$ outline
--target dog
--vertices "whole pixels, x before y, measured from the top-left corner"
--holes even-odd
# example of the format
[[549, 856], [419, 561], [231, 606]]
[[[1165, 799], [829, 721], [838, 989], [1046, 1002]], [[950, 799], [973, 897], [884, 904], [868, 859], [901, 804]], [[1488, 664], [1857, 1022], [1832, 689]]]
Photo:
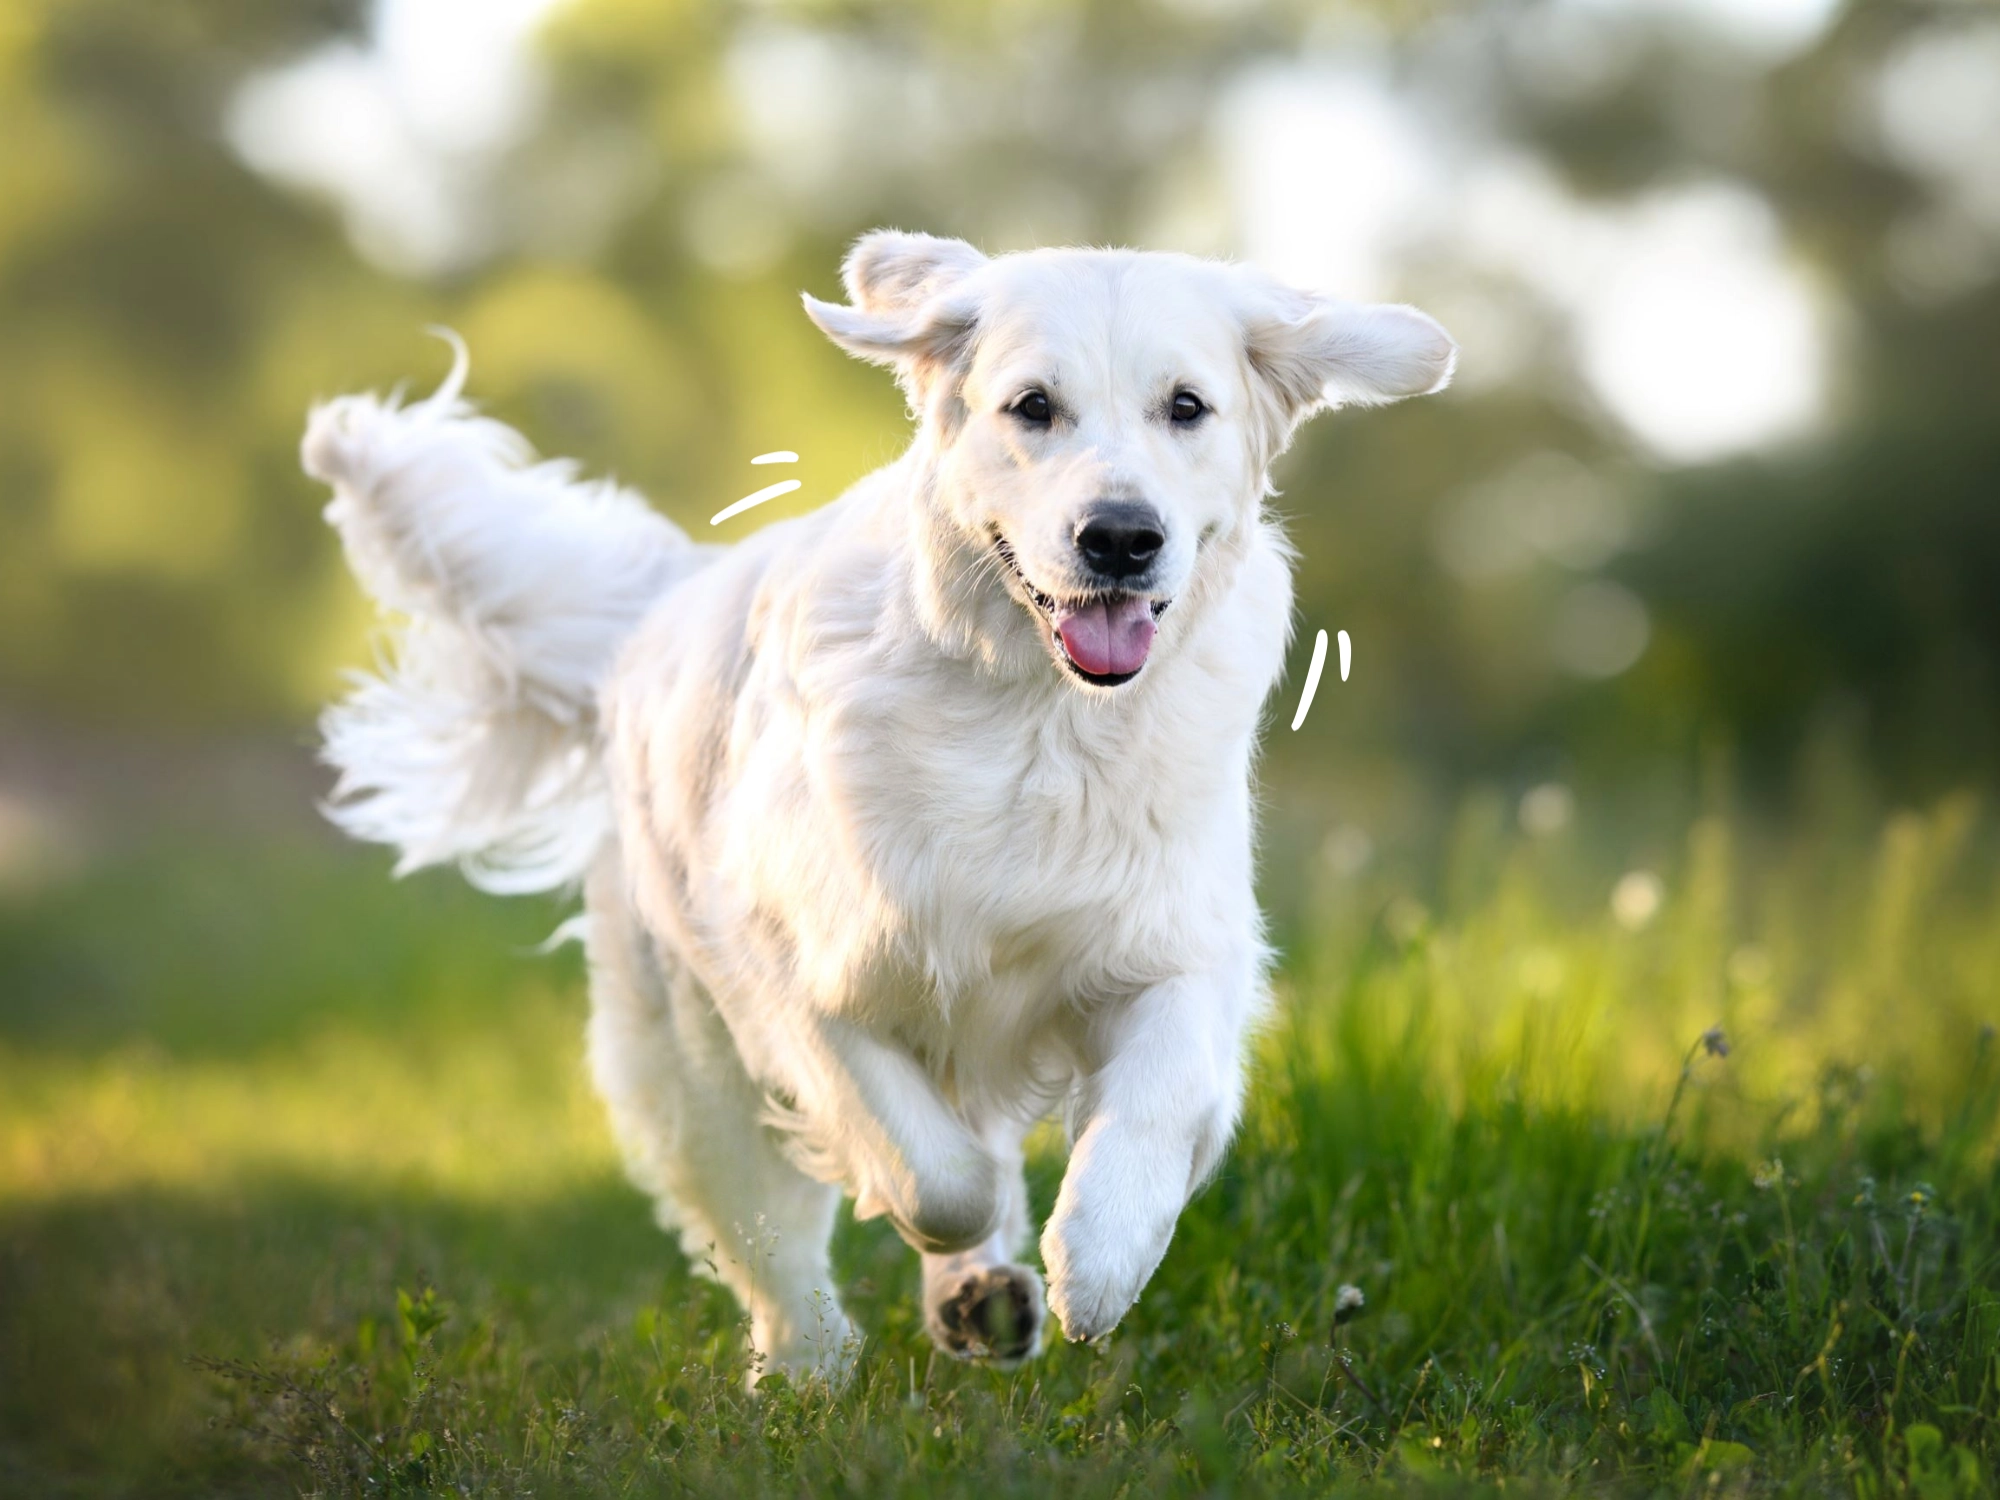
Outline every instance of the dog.
[[[859, 239], [843, 264], [846, 305], [804, 298], [805, 311], [837, 346], [896, 373], [917, 426], [908, 451], [822, 508], [725, 547], [698, 545], [633, 494], [534, 459], [522, 438], [463, 403], [464, 348], [439, 394], [415, 405], [351, 395], [315, 409], [302, 447], [305, 469], [335, 490], [327, 513], [362, 584], [403, 622], [387, 663], [323, 720], [339, 825], [401, 849], [399, 871], [456, 860], [476, 883], [505, 893], [581, 887], [590, 982], [589, 1063], [635, 1183], [748, 1310], [754, 1370], [838, 1378], [859, 1344], [834, 1286], [827, 1245], [843, 1192], [920, 1252], [926, 1328], [942, 1350], [1012, 1365], [1038, 1352], [1049, 1312], [1070, 1340], [1096, 1340], [1116, 1327], [1161, 1262], [1183, 1207], [1217, 1167], [1240, 1115], [1247, 1040], [1266, 1003], [1269, 955], [1253, 890], [1253, 762], [1262, 703], [1279, 676], [1291, 628], [1290, 555], [1267, 506], [1270, 467], [1311, 413], [1438, 391], [1452, 376], [1456, 345], [1415, 308], [1343, 304], [1231, 263], [1125, 250], [1046, 249], [989, 257], [960, 240], [882, 230]], [[1060, 1111], [1072, 1148], [1034, 1270], [1022, 1162], [1024, 1132]]]

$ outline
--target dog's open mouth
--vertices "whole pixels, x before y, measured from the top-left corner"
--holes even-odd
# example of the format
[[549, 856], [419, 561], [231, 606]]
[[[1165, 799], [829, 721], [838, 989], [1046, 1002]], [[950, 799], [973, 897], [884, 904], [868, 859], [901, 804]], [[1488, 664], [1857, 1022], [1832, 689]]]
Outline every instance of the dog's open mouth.
[[1065, 667], [1082, 680], [1098, 686], [1114, 687], [1133, 680], [1146, 663], [1159, 619], [1170, 603], [1121, 590], [1100, 591], [1063, 601], [1038, 589], [1026, 576], [1005, 537], [994, 534], [994, 551], [1049, 627], [1052, 646]]

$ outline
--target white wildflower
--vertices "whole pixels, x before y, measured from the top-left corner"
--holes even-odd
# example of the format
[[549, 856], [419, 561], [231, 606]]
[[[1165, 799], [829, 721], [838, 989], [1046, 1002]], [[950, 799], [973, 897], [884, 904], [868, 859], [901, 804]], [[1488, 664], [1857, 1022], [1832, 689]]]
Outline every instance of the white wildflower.
[[1337, 1327], [1358, 1317], [1365, 1306], [1365, 1298], [1360, 1288], [1352, 1284], [1341, 1284], [1337, 1289], [1333, 1306], [1333, 1324]]

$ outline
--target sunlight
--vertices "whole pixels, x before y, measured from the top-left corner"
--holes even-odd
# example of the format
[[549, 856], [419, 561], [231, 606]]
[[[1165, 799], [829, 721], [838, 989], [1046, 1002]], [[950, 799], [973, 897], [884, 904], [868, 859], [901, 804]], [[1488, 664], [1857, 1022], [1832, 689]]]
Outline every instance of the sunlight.
[[561, 0], [377, 0], [366, 46], [333, 43], [287, 65], [255, 75], [240, 88], [229, 109], [226, 128], [230, 144], [251, 168], [289, 185], [330, 197], [341, 206], [356, 249], [383, 268], [410, 275], [450, 270], [475, 259], [490, 239], [477, 202], [480, 175], [502, 151], [526, 136], [539, 109], [542, 79], [531, 49], [535, 29]]
[[1575, 9], [1648, 13], [1667, 19], [1688, 21], [1745, 50], [1775, 60], [1797, 53], [1816, 42], [1832, 24], [1842, 7], [1842, 0], [1562, 0]]
[[1232, 185], [1238, 238], [1244, 255], [1294, 283], [1360, 299], [1389, 296], [1395, 286], [1391, 257], [1414, 234], [1424, 203], [1436, 201], [1438, 163], [1420, 137], [1413, 116], [1379, 80], [1361, 71], [1284, 67], [1251, 71], [1218, 106], [1219, 135]]
[[[1370, 74], [1314, 66], [1252, 71], [1217, 108], [1218, 142], [1235, 188], [1236, 239], [1243, 254], [1291, 281], [1355, 299], [1412, 296], [1401, 274], [1412, 264], [1464, 282], [1496, 271], [1524, 285], [1562, 319], [1576, 372], [1606, 414], [1658, 462], [1693, 465], [1780, 443], [1809, 430], [1821, 411], [1826, 351], [1820, 306], [1787, 257], [1775, 214], [1752, 188], [1720, 181], [1661, 190], [1610, 203], [1578, 198], [1540, 162], [1424, 131], [1415, 103]], [[1462, 366], [1477, 370], [1482, 350], [1468, 343]]]
[[1463, 231], [1470, 260], [1517, 276], [1567, 319], [1579, 370], [1596, 400], [1657, 460], [1672, 464], [1700, 464], [1785, 441], [1809, 431], [1822, 413], [1826, 341], [1821, 310], [1809, 286], [1787, 260], [1775, 216], [1759, 194], [1741, 185], [1716, 181], [1646, 194], [1609, 207], [1575, 198], [1539, 162], [1495, 158], [1467, 177]]
[[1820, 411], [1823, 349], [1816, 309], [1804, 284], [1779, 258], [1776, 227], [1762, 202], [1726, 189], [1657, 196], [1641, 205], [1626, 225], [1629, 242], [1616, 267], [1585, 300], [1580, 321], [1579, 354], [1586, 377], [1613, 413], [1651, 450], [1672, 462], [1697, 463], [1776, 442], [1805, 431]]

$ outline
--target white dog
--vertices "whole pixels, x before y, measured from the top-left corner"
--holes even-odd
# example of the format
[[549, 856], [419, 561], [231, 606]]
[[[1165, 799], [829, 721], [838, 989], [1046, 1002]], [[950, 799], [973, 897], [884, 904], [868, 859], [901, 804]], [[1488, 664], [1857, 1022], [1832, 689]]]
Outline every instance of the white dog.
[[351, 833], [401, 846], [403, 869], [450, 859], [502, 891], [584, 883], [592, 986], [590, 1062], [636, 1181], [746, 1305], [766, 1367], [837, 1371], [854, 1344], [829, 1271], [828, 1239], [843, 1190], [922, 1253], [926, 1323], [941, 1348], [1010, 1361], [1036, 1352], [1044, 1319], [1042, 1279], [1019, 1261], [1030, 1230], [1020, 1162], [1023, 1132], [1060, 1107], [1074, 1145], [1041, 1249], [1049, 1306], [1073, 1340], [1111, 1331], [1161, 1262], [1181, 1209], [1216, 1166], [1238, 1118], [1246, 1034], [1264, 1003], [1267, 956], [1253, 894], [1252, 757], [1261, 704], [1280, 671], [1290, 623], [1288, 552], [1263, 507], [1271, 464], [1310, 412], [1439, 390], [1456, 354], [1439, 325], [1408, 307], [1347, 305], [1291, 290], [1249, 269], [1166, 254], [1054, 249], [988, 259], [964, 242], [882, 231], [861, 239], [844, 265], [849, 306], [806, 300], [807, 313], [844, 350], [894, 368], [920, 424], [909, 451], [826, 507], [725, 549], [696, 545], [632, 495], [529, 461], [523, 440], [458, 402], [464, 359], [439, 395], [413, 408], [352, 396], [316, 410], [303, 446], [306, 468], [337, 491], [328, 511], [365, 586], [408, 620], [392, 665], [326, 717], [327, 753], [341, 773], [335, 816]]

